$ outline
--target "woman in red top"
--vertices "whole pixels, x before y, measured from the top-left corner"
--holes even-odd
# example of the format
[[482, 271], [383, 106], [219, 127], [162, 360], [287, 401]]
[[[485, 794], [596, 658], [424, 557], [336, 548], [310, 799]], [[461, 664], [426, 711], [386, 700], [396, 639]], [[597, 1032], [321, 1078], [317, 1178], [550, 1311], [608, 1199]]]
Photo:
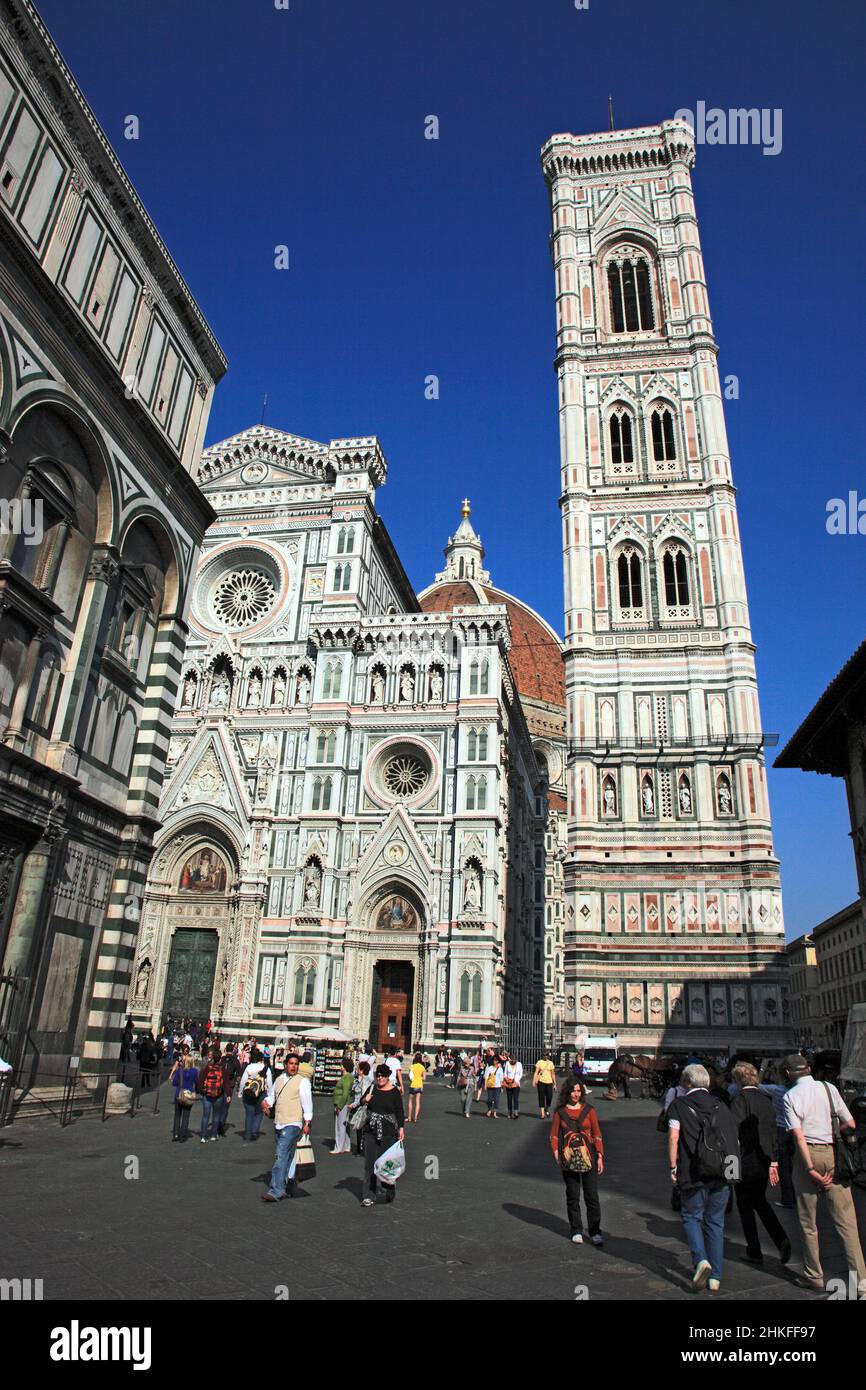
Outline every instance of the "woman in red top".
[[604, 1170], [602, 1137], [596, 1110], [586, 1102], [587, 1090], [581, 1079], [569, 1077], [562, 1086], [550, 1128], [550, 1142], [554, 1158], [560, 1168], [566, 1188], [566, 1202], [572, 1242], [583, 1243], [580, 1203], [581, 1186], [585, 1203], [589, 1238], [593, 1245], [602, 1246], [603, 1240], [600, 1232], [601, 1212], [598, 1194], [598, 1179]]

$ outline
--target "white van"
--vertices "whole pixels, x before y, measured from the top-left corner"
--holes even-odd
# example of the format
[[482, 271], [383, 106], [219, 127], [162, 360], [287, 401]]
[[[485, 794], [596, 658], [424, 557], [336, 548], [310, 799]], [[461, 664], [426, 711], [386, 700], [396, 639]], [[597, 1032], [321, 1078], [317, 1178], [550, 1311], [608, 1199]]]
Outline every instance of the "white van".
[[616, 1035], [590, 1035], [586, 1039], [583, 1051], [584, 1066], [583, 1071], [584, 1078], [588, 1083], [597, 1082], [606, 1082], [609, 1071], [618, 1054], [617, 1039]]

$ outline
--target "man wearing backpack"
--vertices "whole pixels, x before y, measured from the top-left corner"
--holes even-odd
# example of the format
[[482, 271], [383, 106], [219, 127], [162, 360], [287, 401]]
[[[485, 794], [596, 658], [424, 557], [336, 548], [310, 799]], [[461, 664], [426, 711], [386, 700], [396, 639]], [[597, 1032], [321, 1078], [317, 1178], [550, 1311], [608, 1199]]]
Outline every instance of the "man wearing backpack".
[[200, 1136], [200, 1142], [217, 1141], [220, 1117], [225, 1090], [225, 1078], [221, 1062], [219, 1049], [215, 1047], [199, 1071], [197, 1088], [202, 1099], [202, 1116]]
[[858, 1301], [866, 1301], [866, 1266], [858, 1234], [857, 1219], [850, 1187], [844, 1184], [836, 1170], [835, 1143], [844, 1144], [841, 1130], [854, 1129], [854, 1121], [836, 1086], [812, 1078], [810, 1064], [803, 1055], [793, 1054], [784, 1059], [783, 1068], [791, 1085], [784, 1098], [785, 1118], [794, 1140], [793, 1180], [804, 1251], [804, 1272], [796, 1282], [817, 1292], [824, 1292], [824, 1279], [820, 1256], [817, 1223], [818, 1206], [823, 1206], [834, 1226], [844, 1248], [848, 1271], [856, 1273], [858, 1284]]
[[261, 1128], [263, 1113], [262, 1104], [273, 1084], [271, 1071], [265, 1066], [262, 1053], [255, 1047], [251, 1047], [249, 1062], [243, 1072], [239, 1085], [239, 1093], [243, 1103], [245, 1115], [245, 1128], [243, 1138], [245, 1142], [253, 1142], [258, 1139]]
[[707, 1287], [711, 1293], [718, 1293], [721, 1283], [725, 1216], [729, 1195], [729, 1183], [739, 1178], [740, 1153], [737, 1128], [726, 1103], [709, 1093], [710, 1075], [702, 1064], [687, 1065], [680, 1080], [685, 1093], [671, 1102], [667, 1112], [671, 1182], [679, 1188], [682, 1220], [694, 1267], [692, 1285], [697, 1290]]

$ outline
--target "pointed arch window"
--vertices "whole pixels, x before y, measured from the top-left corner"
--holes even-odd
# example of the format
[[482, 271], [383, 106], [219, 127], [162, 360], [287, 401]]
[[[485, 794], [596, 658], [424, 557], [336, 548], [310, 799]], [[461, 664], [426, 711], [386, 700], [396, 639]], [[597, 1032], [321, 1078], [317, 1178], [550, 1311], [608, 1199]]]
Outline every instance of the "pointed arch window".
[[316, 777], [313, 782], [311, 805], [312, 811], [329, 811], [331, 806], [332, 790], [332, 777]]
[[611, 462], [615, 465], [630, 464], [634, 462], [633, 432], [631, 416], [624, 410], [617, 410], [611, 415], [609, 423]]
[[488, 754], [488, 732], [484, 729], [470, 729], [467, 741], [467, 761], [486, 761]]
[[485, 810], [487, 806], [487, 776], [477, 776], [473, 775], [468, 778], [466, 788], [466, 810]]
[[487, 661], [479, 658], [473, 658], [470, 664], [469, 683], [469, 695], [485, 695], [489, 693], [489, 669]]
[[320, 731], [317, 736], [316, 745], [316, 754], [315, 759], [317, 763], [331, 763], [335, 759], [336, 739], [334, 731]]
[[323, 677], [322, 688], [322, 699], [339, 699], [341, 687], [342, 669], [340, 663], [331, 661], [326, 664]]
[[312, 962], [302, 961], [298, 966], [295, 972], [294, 1005], [313, 1005], [314, 999], [316, 970]]
[[672, 412], [668, 408], [660, 406], [653, 409], [651, 416], [651, 432], [653, 452], [653, 458], [655, 462], [666, 462], [676, 460], [676, 447], [673, 418]]
[[678, 546], [671, 546], [665, 551], [662, 564], [665, 598], [665, 603], [668, 608], [687, 608], [690, 604], [690, 596], [687, 561], [683, 549]]
[[466, 968], [462, 973], [460, 980], [459, 1003], [460, 1013], [481, 1013], [481, 988], [482, 978], [479, 968]]
[[643, 579], [639, 555], [633, 547], [625, 547], [617, 558], [617, 573], [619, 605], [622, 612], [631, 616], [634, 610], [643, 609]]
[[607, 271], [610, 306], [611, 328], [614, 333], [648, 331], [654, 328], [654, 320], [649, 263], [646, 257], [635, 252], [614, 259], [609, 263]]
[[355, 535], [355, 530], [354, 526], [346, 527], [342, 525], [339, 529], [337, 539], [337, 554], [352, 553], [354, 549]]

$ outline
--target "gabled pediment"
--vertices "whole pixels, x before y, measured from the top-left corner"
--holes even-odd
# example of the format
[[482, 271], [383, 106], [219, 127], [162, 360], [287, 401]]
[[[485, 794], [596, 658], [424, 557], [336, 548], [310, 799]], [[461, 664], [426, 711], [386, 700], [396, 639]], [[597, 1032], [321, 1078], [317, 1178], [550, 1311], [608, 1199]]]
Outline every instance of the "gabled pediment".
[[164, 818], [190, 807], [214, 807], [229, 813], [242, 825], [247, 821], [251, 812], [250, 801], [232, 749], [223, 729], [202, 728], [184, 750], [164, 790], [160, 805], [160, 814]]
[[253, 487], [329, 481], [335, 476], [328, 445], [264, 426], [255, 426], [209, 447], [203, 452], [198, 472], [198, 482], [207, 490], [208, 484], [217, 482], [223, 490], [226, 486]]
[[640, 380], [641, 395], [644, 401], [649, 402], [658, 397], [677, 402], [677, 392], [673, 383], [666, 377], [658, 372], [648, 376], [642, 376]]
[[397, 805], [391, 811], [383, 824], [365, 847], [358, 866], [360, 884], [365, 884], [392, 874], [412, 879], [426, 887], [431, 881], [434, 866], [430, 856], [404, 807]]
[[627, 233], [631, 231], [642, 233], [650, 237], [654, 244], [657, 240], [657, 232], [650, 212], [636, 193], [630, 190], [615, 190], [602, 205], [596, 215], [594, 226], [595, 237], [608, 236], [612, 231]]

